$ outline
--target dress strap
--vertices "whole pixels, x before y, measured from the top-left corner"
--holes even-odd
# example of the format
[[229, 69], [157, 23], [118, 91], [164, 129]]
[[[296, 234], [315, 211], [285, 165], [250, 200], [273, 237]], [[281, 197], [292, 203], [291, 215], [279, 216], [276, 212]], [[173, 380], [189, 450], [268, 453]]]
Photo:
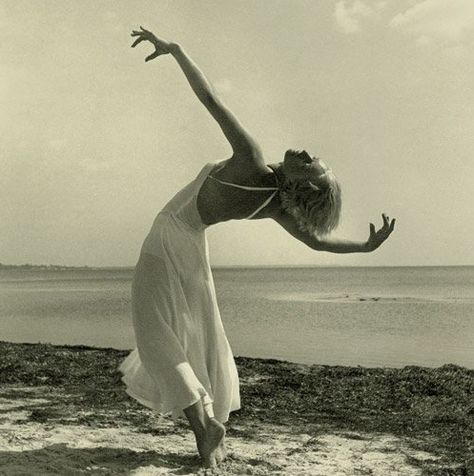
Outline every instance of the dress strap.
[[252, 191], [273, 191], [273, 193], [253, 212], [247, 217], [244, 219], [251, 219], [264, 208], [268, 205], [277, 193], [279, 189], [278, 187], [263, 187], [249, 186], [237, 184], [221, 180], [209, 174], [208, 177], [224, 185], [225, 185], [245, 190]]
[[247, 217], [246, 218], [246, 219], [250, 219], [252, 218], [259, 212], [268, 205], [277, 193], [277, 190], [279, 189], [273, 189], [274, 191], [255, 211]]
[[256, 190], [254, 191], [260, 190], [258, 191], [272, 190], [277, 191], [279, 187], [255, 187], [236, 184], [231, 182], [223, 181], [212, 176], [213, 175], [208, 175], [208, 177], [222, 184], [227, 185], [246, 190]]

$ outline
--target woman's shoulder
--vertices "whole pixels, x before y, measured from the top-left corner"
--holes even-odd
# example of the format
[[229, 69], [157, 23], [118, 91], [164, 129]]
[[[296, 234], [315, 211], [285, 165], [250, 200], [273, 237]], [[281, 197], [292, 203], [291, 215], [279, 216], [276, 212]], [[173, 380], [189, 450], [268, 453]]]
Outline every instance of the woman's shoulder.
[[268, 187], [277, 186], [277, 180], [275, 176], [275, 172], [272, 166], [266, 165], [264, 161], [248, 161], [243, 159], [238, 156], [232, 156], [231, 158], [216, 163], [210, 174], [216, 178], [230, 182], [240, 183], [252, 186], [264, 186]]

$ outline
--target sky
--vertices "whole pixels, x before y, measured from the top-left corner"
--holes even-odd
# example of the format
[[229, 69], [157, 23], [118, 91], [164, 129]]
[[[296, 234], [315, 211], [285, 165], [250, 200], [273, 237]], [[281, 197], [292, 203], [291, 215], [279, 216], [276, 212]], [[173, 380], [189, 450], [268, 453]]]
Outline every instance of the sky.
[[267, 163], [280, 162], [287, 148], [305, 149], [331, 166], [341, 183], [343, 195], [342, 223], [333, 236], [357, 240], [367, 239], [370, 221], [380, 226], [382, 211], [397, 219], [396, 232], [374, 253], [341, 255], [312, 251], [269, 220], [227, 222], [208, 229], [212, 265], [404, 266], [409, 265], [474, 265], [474, 159], [474, 2], [470, 0], [238, 0], [134, 0], [0, 0], [0, 224], [0, 262], [10, 264], [26, 263], [101, 266], [133, 266], [154, 217], [172, 195], [196, 176], [204, 164], [229, 158], [232, 152], [217, 124], [193, 94], [177, 64], [170, 55], [145, 64], [144, 58], [153, 51], [150, 44], [131, 49], [130, 31], [142, 25], [163, 38], [180, 43], [214, 85], [220, 97], [260, 143]]

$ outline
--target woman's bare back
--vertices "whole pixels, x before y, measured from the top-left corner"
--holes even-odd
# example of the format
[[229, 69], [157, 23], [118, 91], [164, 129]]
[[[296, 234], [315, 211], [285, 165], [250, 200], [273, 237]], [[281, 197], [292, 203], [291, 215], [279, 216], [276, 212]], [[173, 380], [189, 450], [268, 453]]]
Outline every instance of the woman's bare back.
[[[264, 166], [243, 167], [235, 161], [229, 159], [217, 163], [201, 186], [196, 200], [198, 211], [205, 225], [209, 225], [234, 219], [245, 219], [261, 206], [277, 187], [276, 179], [271, 168]], [[272, 216], [272, 210], [279, 207], [276, 203], [278, 199], [278, 194], [273, 193], [272, 200], [251, 219], [267, 218]], [[253, 190], [248, 190], [228, 185], [233, 184], [256, 188]]]

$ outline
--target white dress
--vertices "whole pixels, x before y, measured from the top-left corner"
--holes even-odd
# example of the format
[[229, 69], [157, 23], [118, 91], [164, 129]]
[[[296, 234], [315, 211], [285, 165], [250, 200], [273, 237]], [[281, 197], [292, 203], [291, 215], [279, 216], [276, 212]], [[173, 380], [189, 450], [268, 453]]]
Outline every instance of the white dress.
[[[132, 313], [136, 342], [136, 347], [123, 362], [120, 367], [128, 394], [144, 405], [164, 414], [171, 413], [174, 420], [183, 415], [182, 410], [202, 399], [207, 413], [223, 423], [227, 422], [230, 412], [240, 408], [239, 380], [234, 358], [221, 321], [209, 259], [206, 226], [202, 221], [198, 211], [196, 201], [198, 192], [215, 164], [209, 162], [201, 171], [195, 179], [174, 196], [157, 216], [143, 244], [132, 283]], [[275, 191], [248, 219], [254, 215], [270, 202], [278, 188], [270, 187], [262, 189]], [[263, 188], [241, 186], [215, 179], [224, 184], [250, 190]]]

